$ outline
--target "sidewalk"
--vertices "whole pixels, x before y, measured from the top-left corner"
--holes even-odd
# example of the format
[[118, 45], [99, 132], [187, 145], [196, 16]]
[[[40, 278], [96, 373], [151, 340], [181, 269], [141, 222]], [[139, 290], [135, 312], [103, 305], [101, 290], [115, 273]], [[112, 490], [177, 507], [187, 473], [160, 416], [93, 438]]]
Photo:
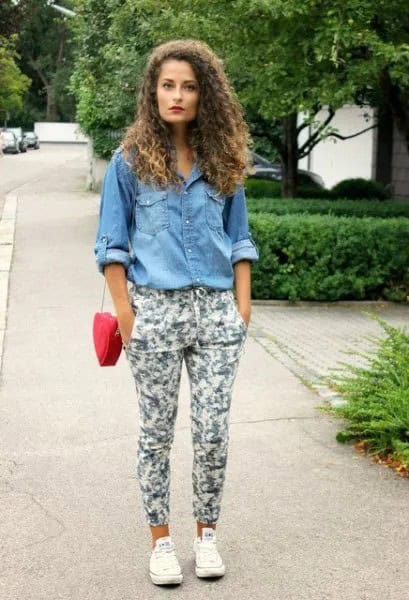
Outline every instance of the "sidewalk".
[[335, 405], [344, 401], [336, 392], [329, 390], [324, 379], [343, 367], [343, 363], [366, 366], [367, 362], [363, 357], [375, 349], [377, 340], [385, 336], [385, 332], [379, 324], [365, 313], [374, 314], [396, 327], [409, 331], [409, 305], [387, 302], [353, 302], [327, 303], [299, 302], [294, 304], [263, 301], [254, 301], [255, 308], [252, 320], [252, 334], [271, 356], [278, 360], [306, 384], [317, 390], [321, 398]]
[[[311, 313], [305, 306], [302, 313], [288, 307], [254, 306], [250, 332], [236, 382], [231, 417], [229, 462], [218, 537], [227, 568], [226, 576], [215, 582], [196, 579], [191, 545], [195, 531], [191, 510], [191, 451], [189, 409], [189, 384], [184, 367], [175, 439], [171, 456], [171, 531], [184, 573], [184, 582], [177, 588], [160, 589], [152, 585], [147, 571], [150, 548], [148, 529], [144, 519], [135, 472], [138, 410], [133, 383], [124, 355], [115, 368], [98, 368], [92, 345], [92, 318], [100, 303], [103, 280], [96, 270], [92, 251], [97, 221], [98, 197], [83, 191], [86, 163], [80, 155], [51, 168], [17, 191], [17, 216], [0, 395], [0, 589], [7, 600], [146, 600], [165, 596], [177, 599], [344, 600], [403, 600], [409, 597], [407, 563], [409, 540], [407, 523], [408, 483], [391, 470], [380, 467], [334, 439], [341, 423], [315, 409], [323, 400], [300, 382], [299, 378], [270, 353], [275, 346], [268, 347], [268, 335], [285, 336], [289, 348], [308, 343]], [[333, 321], [321, 311], [318, 320], [330, 336]], [[343, 321], [342, 312], [336, 316], [339, 330], [351, 328], [350, 319]], [[319, 358], [311, 341], [307, 347], [315, 362]]]

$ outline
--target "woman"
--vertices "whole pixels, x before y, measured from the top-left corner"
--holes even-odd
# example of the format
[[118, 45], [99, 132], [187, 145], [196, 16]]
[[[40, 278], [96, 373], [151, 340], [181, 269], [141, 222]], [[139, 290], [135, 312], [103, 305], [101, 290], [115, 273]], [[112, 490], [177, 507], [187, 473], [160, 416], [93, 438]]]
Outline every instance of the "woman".
[[[99, 270], [104, 273], [114, 304], [125, 350], [135, 382], [139, 401], [140, 427], [137, 452], [137, 472], [145, 514], [152, 536], [150, 575], [154, 584], [180, 583], [183, 577], [169, 530], [169, 456], [174, 434], [182, 361], [186, 363], [191, 389], [191, 425], [194, 454], [193, 469], [193, 512], [196, 522], [196, 536], [193, 543], [197, 577], [223, 576], [225, 566], [216, 545], [216, 525], [220, 512], [228, 448], [228, 421], [232, 390], [250, 319], [250, 266], [258, 257], [258, 250], [249, 232], [243, 187], [250, 139], [241, 109], [230, 87], [220, 61], [206, 44], [193, 40], [177, 40], [157, 46], [149, 58], [139, 95], [136, 120], [127, 131], [122, 144], [114, 153], [104, 178], [95, 253]], [[127, 279], [132, 284], [128, 292]]]

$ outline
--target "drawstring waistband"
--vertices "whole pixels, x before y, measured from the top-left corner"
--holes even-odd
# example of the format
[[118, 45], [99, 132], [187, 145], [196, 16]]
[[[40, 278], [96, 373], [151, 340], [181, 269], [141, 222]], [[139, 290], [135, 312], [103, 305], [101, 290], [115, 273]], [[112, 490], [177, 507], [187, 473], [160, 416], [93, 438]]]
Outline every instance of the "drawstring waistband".
[[197, 287], [195, 288], [191, 288], [192, 296], [196, 295], [199, 297], [203, 297], [208, 294], [208, 290], [202, 287]]
[[176, 289], [161, 289], [151, 288], [132, 283], [130, 292], [135, 291], [136, 293], [140, 293], [147, 296], [159, 296], [157, 295], [174, 296], [180, 294], [190, 294], [191, 298], [199, 297], [202, 298], [208, 295], [219, 293], [232, 293], [232, 290], [224, 290], [208, 287], [210, 286], [188, 286]]

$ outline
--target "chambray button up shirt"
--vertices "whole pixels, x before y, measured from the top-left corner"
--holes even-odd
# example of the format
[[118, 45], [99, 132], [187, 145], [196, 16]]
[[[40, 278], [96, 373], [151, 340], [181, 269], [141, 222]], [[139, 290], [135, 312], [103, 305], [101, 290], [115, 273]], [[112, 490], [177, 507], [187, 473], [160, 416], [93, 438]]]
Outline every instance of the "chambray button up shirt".
[[249, 231], [244, 186], [238, 186], [234, 195], [230, 196], [218, 194], [216, 189], [205, 180], [195, 163], [187, 180], [183, 179], [182, 193], [176, 191], [174, 187], [162, 188], [138, 181], [122, 154], [119, 147], [113, 155], [104, 176], [99, 215], [99, 223], [94, 251], [99, 272], [103, 273], [105, 265], [112, 263], [124, 264], [127, 279], [135, 284], [157, 289], [176, 289], [195, 286], [205, 286], [223, 290], [232, 288], [234, 277], [233, 264], [243, 259], [255, 262], [259, 257], [258, 249]]

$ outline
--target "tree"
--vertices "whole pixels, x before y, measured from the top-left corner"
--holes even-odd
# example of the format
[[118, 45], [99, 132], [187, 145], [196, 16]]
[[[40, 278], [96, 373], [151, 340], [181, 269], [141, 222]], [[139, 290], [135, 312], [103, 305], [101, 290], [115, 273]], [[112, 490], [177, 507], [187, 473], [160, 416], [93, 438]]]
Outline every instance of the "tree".
[[75, 68], [71, 78], [71, 88], [77, 99], [77, 119], [83, 131], [93, 139], [95, 153], [100, 156], [109, 157], [118, 135], [131, 121], [134, 115], [138, 85], [141, 80], [147, 54], [154, 44], [145, 15], [138, 8], [136, 4], [119, 0], [76, 0], [75, 9], [77, 16], [71, 23], [77, 48]]
[[[137, 0], [108, 0], [75, 0], [82, 17], [82, 30], [77, 34], [82, 47], [73, 82], [79, 102], [79, 118], [89, 130], [97, 123], [114, 127], [129, 120], [132, 95], [124, 91], [137, 88], [145, 55], [157, 43], [176, 38], [194, 37], [208, 42], [221, 57], [245, 110], [254, 136], [260, 136], [264, 143], [273, 144], [279, 153], [283, 168], [283, 191], [285, 196], [295, 196], [297, 184], [297, 165], [299, 158], [308, 154], [322, 138], [332, 136], [345, 139], [330, 125], [336, 110], [347, 103], [392, 110], [399, 128], [408, 140], [409, 118], [408, 104], [409, 90], [409, 18], [405, 0], [307, 0], [229, 0]], [[324, 106], [329, 113], [323, 124], [317, 121], [317, 114]], [[308, 128], [311, 136], [299, 146], [299, 134]], [[298, 124], [299, 112], [307, 115], [304, 123]]]
[[[65, 17], [50, 8], [46, 0], [31, 0], [25, 10], [25, 18], [22, 23], [19, 33], [18, 49], [20, 56], [19, 65], [23, 72], [32, 79], [32, 85], [24, 112], [31, 114], [37, 118], [44, 118], [48, 121], [57, 121], [63, 118], [74, 118], [74, 100], [69, 95], [67, 88], [73, 66], [72, 59], [72, 36]], [[15, 113], [13, 118], [18, 121], [22, 115]], [[69, 0], [65, 0], [64, 5], [69, 4]]]
[[[329, 125], [337, 109], [346, 103], [357, 103], [361, 105], [388, 106], [393, 110], [398, 127], [406, 137], [409, 127], [408, 96], [409, 84], [409, 15], [405, 0], [311, 0], [304, 2], [297, 0], [232, 0], [227, 3], [222, 0], [168, 0], [158, 3], [154, 0], [140, 0], [141, 9], [149, 10], [152, 33], [158, 42], [177, 37], [197, 37], [206, 41], [224, 58], [225, 64], [245, 108], [255, 112], [273, 133], [283, 166], [284, 177], [283, 186], [285, 196], [294, 195], [296, 190], [296, 166], [301, 153], [296, 139], [301, 130], [297, 125], [297, 114], [302, 111], [310, 115], [302, 128], [312, 124], [312, 136], [304, 145], [303, 152], [309, 152], [325, 135], [338, 135]], [[323, 107], [328, 107], [328, 119], [324, 125], [317, 123], [316, 114]]]
[[23, 97], [30, 84], [30, 80], [20, 71], [16, 63], [17, 54], [15, 50], [16, 39], [14, 35], [9, 39], [0, 36], [0, 112], [5, 118], [10, 110], [22, 107]]
[[19, 32], [26, 17], [27, 7], [29, 0], [3, 0], [0, 4], [0, 36], [8, 38], [13, 34], [15, 34]]

